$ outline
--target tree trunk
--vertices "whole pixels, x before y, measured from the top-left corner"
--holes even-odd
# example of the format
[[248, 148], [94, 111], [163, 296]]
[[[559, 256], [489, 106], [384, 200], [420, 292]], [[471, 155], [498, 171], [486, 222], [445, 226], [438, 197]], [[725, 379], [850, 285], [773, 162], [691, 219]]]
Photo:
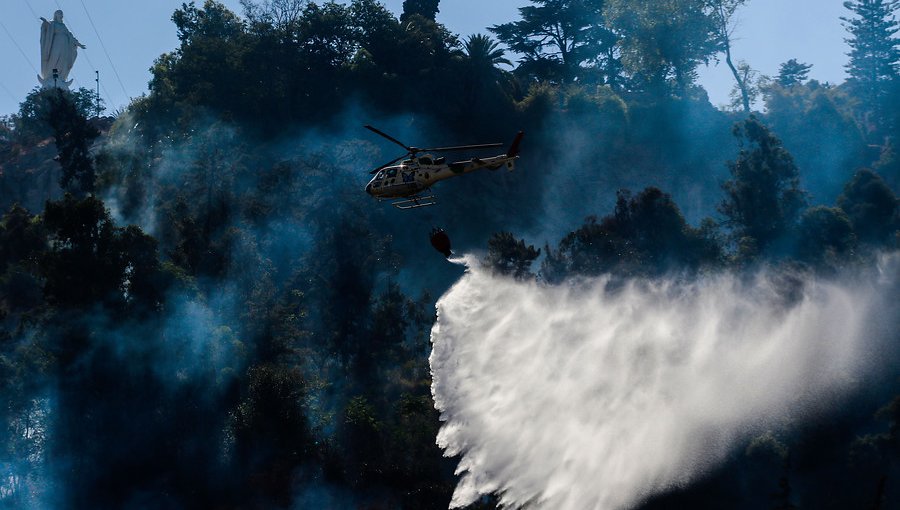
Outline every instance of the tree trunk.
[[749, 96], [745, 82], [741, 77], [739, 72], [733, 64], [730, 52], [730, 44], [726, 39], [725, 46], [726, 62], [734, 77], [741, 92], [742, 102], [745, 113], [749, 114], [750, 112]]

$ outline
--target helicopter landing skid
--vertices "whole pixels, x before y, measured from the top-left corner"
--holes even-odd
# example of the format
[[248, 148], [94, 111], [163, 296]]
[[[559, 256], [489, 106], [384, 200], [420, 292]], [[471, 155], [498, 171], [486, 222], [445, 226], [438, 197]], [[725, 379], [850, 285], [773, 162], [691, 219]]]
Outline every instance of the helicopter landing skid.
[[431, 206], [437, 204], [435, 196], [433, 195], [414, 197], [393, 202], [392, 205], [397, 208], [403, 210]]

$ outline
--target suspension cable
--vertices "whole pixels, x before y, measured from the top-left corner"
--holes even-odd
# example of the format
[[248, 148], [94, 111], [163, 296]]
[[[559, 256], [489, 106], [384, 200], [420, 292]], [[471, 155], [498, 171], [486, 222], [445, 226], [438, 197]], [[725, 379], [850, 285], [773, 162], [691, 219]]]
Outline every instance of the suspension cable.
[[40, 17], [35, 11], [32, 7], [29, 1], [30, 0], [24, 0], [28, 8], [35, 17], [36, 18], [40, 19]]
[[30, 59], [3, 23], [0, 20], [0, 26], [9, 38], [32, 69], [38, 76], [40, 73], [34, 66]]
[[20, 99], [15, 96], [6, 85], [2, 82], [0, 82], [0, 88], [2, 88], [9, 96], [15, 103], [19, 103]]
[[126, 90], [124, 85], [116, 68], [94, 23], [85, 5], [83, 0], [79, 0], [89, 21], [100, 43], [101, 47], [107, 58], [110, 64], [120, 86], [126, 98], [132, 99]]

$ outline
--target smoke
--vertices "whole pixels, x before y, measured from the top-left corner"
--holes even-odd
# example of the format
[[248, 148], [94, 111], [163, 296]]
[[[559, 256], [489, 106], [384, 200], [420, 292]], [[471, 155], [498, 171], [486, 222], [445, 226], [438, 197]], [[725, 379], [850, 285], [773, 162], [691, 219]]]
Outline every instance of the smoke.
[[438, 321], [432, 331], [433, 396], [444, 423], [437, 440], [447, 456], [461, 455], [457, 471], [462, 474], [450, 507], [463, 507], [485, 494], [498, 493], [504, 506], [570, 509], [626, 509], [668, 489], [685, 485], [724, 460], [739, 442], [767, 429], [811, 417], [837, 404], [841, 395], [865, 383], [873, 368], [889, 366], [879, 341], [896, 330], [897, 312], [890, 300], [900, 282], [900, 259], [893, 257], [876, 269], [854, 278], [826, 280], [765, 270], [751, 278], [722, 273], [690, 282], [676, 280], [615, 282], [607, 277], [557, 287], [493, 277], [470, 260], [468, 272], [438, 302]]

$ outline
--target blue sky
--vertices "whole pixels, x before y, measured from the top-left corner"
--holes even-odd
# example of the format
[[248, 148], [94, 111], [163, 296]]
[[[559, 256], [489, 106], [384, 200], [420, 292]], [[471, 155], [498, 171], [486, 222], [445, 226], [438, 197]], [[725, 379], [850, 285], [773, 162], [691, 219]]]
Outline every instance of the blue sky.
[[[95, 69], [101, 73], [101, 95], [111, 108], [120, 108], [146, 91], [150, 67], [157, 56], [176, 47], [177, 39], [170, 18], [173, 11], [181, 5], [182, 0], [0, 0], [0, 61], [4, 70], [0, 75], [0, 116], [18, 111], [18, 104], [36, 83], [35, 69], [39, 68], [39, 15], [50, 19], [57, 8], [62, 8], [68, 28], [89, 48], [80, 54], [70, 77], [75, 79], [73, 86], [94, 87]], [[743, 59], [764, 74], [775, 74], [779, 64], [791, 58], [813, 64], [811, 76], [822, 81], [843, 82], [847, 47], [843, 40], [845, 33], [839, 18], [847, 12], [842, 6], [842, 0], [749, 0], [741, 11], [734, 54], [737, 59]], [[517, 7], [528, 4], [527, 0], [442, 0], [438, 17], [453, 32], [463, 35], [486, 31], [484, 27], [517, 19]], [[701, 69], [701, 84], [706, 87], [714, 104], [725, 103], [732, 84], [730, 74], [724, 64]], [[402, 0], [385, 0], [385, 5], [397, 14], [402, 10]], [[239, 0], [223, 0], [225, 4], [237, 12], [241, 12]]]

